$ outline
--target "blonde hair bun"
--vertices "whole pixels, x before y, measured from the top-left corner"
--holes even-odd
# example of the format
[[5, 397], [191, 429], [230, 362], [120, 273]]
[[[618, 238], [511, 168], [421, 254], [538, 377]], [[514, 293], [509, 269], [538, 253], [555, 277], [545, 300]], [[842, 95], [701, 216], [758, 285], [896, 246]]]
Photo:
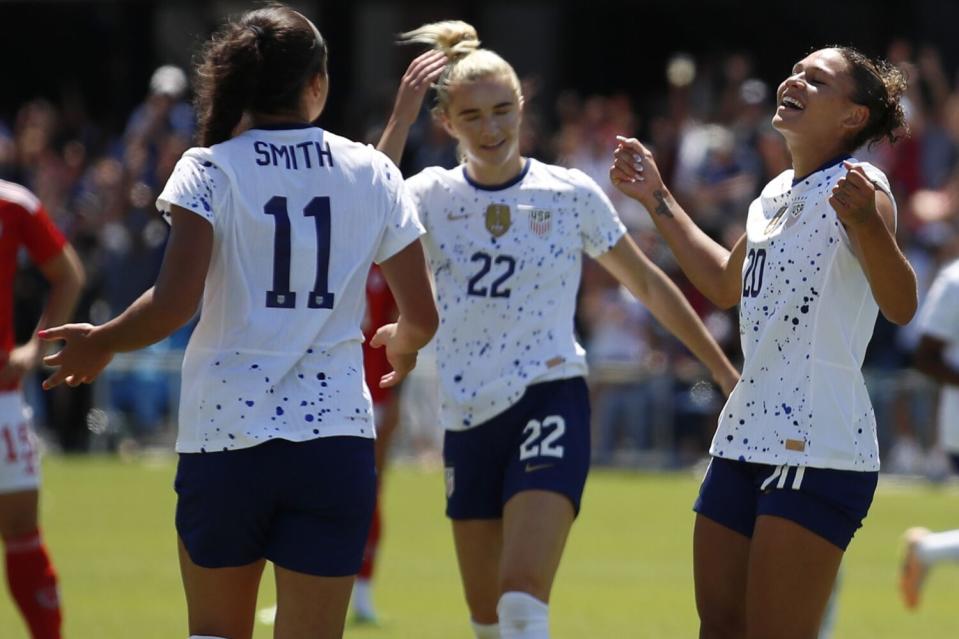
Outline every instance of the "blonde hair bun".
[[480, 42], [476, 29], [471, 25], [458, 19], [427, 24], [400, 35], [398, 40], [402, 43], [414, 43], [425, 44], [443, 52], [451, 61], [466, 56], [479, 48]]

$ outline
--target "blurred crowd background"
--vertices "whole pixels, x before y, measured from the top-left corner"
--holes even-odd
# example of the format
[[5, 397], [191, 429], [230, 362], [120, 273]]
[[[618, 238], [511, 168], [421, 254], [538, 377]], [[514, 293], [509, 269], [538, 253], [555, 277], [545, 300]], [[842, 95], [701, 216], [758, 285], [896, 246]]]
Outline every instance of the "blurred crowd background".
[[[392, 4], [293, 3], [316, 19], [332, 46], [332, 96], [320, 124], [347, 136], [375, 143], [402, 71], [415, 52], [392, 46], [395, 33], [429, 20], [457, 17], [473, 22], [487, 45], [501, 52], [523, 76], [527, 102], [521, 151], [540, 160], [584, 170], [606, 189], [639, 245], [678, 283], [734, 361], [741, 360], [736, 312], [718, 312], [687, 283], [639, 205], [618, 195], [606, 178], [617, 133], [646, 140], [676, 197], [705, 230], [728, 247], [743, 233], [746, 209], [765, 182], [790, 166], [784, 142], [770, 125], [777, 87], [795, 60], [828, 41], [851, 43], [901, 66], [911, 81], [905, 104], [911, 135], [896, 145], [865, 149], [857, 155], [878, 165], [889, 175], [899, 203], [898, 238], [919, 277], [921, 299], [939, 268], [959, 253], [959, 50], [941, 20], [959, 12], [951, 3], [922, 2], [890, 4], [885, 14], [868, 2], [852, 2], [828, 15], [852, 19], [858, 39], [832, 26], [814, 35], [791, 10], [760, 5], [738, 14], [734, 2], [711, 2], [703, 9], [683, 1], [644, 4], [598, 3], [593, 12], [532, 3], [455, 11], [415, 2], [407, 10]], [[22, 69], [31, 50], [3, 56], [9, 81], [0, 103], [0, 177], [22, 183], [36, 193], [83, 258], [89, 278], [76, 320], [100, 323], [113, 316], [154, 283], [168, 231], [153, 201], [195, 133], [189, 75], [193, 48], [222, 16], [246, 4], [63, 3], [0, 4], [0, 16], [33, 25], [4, 46], [20, 46], [46, 30], [29, 75]], [[687, 352], [593, 262], [585, 264], [576, 324], [590, 358], [595, 462], [601, 464], [670, 468], [696, 462], [707, 448], [722, 399]], [[72, 453], [172, 445], [180, 355], [189, 337], [189, 325], [167, 340], [139, 353], [120, 356], [94, 386], [40, 393], [39, 374], [24, 383], [38, 426], [52, 448]], [[879, 317], [864, 369], [876, 409], [885, 470], [943, 476], [948, 468], [935, 443], [936, 386], [910, 367], [918, 336], [915, 323], [897, 328]], [[431, 367], [426, 357], [402, 397], [401, 452], [434, 460], [441, 433], [433, 414]], [[401, 167], [407, 176], [431, 165], [455, 165], [455, 146], [425, 111], [413, 130]], [[42, 277], [24, 261], [16, 286], [16, 323], [21, 340], [32, 331], [45, 293]], [[683, 13], [696, 9], [718, 16], [708, 31], [683, 32]], [[55, 18], [42, 28], [34, 22], [44, 14]], [[832, 5], [811, 2], [812, 12]], [[606, 34], [596, 24], [617, 25]]]

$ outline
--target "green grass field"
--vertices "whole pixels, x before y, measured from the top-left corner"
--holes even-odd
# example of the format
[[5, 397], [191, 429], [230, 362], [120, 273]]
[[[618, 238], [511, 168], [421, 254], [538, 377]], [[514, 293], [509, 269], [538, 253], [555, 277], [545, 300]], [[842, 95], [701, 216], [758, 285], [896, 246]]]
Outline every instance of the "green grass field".
[[[185, 608], [176, 565], [173, 523], [173, 457], [127, 462], [103, 458], [49, 458], [45, 461], [43, 516], [47, 539], [61, 575], [68, 639], [186, 638]], [[692, 516], [690, 508], [699, 480], [691, 474], [660, 475], [594, 471], [588, 485], [581, 519], [575, 526], [552, 598], [552, 629], [555, 638], [694, 638], [697, 624], [693, 605], [690, 548]], [[959, 491], [954, 487], [940, 488], [883, 481], [865, 528], [853, 543], [845, 561], [836, 639], [939, 639], [959, 636], [959, 613], [954, 594], [959, 591], [959, 566], [944, 566], [932, 574], [920, 612], [907, 614], [899, 603], [896, 587], [900, 535], [906, 526], [921, 523], [937, 530], [959, 526]], [[445, 639], [471, 636], [454, 561], [448, 525], [442, 514], [443, 486], [441, 473], [399, 468], [392, 470], [386, 482], [386, 528], [375, 596], [385, 622], [378, 628], [348, 626], [346, 636], [358, 639]], [[0, 638], [27, 639], [10, 600], [0, 599]], [[261, 594], [261, 606], [273, 604], [271, 574], [267, 572]], [[256, 638], [271, 637], [270, 627], [258, 625]]]

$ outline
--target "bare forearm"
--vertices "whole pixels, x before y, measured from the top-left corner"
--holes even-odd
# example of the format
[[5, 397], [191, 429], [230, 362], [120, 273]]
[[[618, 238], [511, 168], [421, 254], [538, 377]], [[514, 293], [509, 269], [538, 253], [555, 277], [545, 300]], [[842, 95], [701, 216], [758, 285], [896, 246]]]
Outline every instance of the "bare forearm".
[[715, 379], [722, 379], [724, 375], [738, 376], [734, 368], [713, 338], [678, 287], [659, 270], [648, 271], [645, 304], [656, 319], [673, 333], [709, 370]]
[[154, 286], [144, 293], [117, 317], [94, 329], [97, 334], [97, 338], [113, 352], [125, 352], [137, 350], [148, 346], [165, 338], [183, 325], [192, 317], [192, 313], [181, 305], [172, 307], [157, 299]]
[[377, 149], [385, 154], [398, 166], [399, 166], [411, 126], [411, 124], [401, 121], [392, 116], [387, 123], [377, 145]]
[[902, 325], [908, 323], [915, 314], [918, 304], [917, 281], [913, 269], [880, 219], [876, 218], [858, 226], [847, 227], [859, 249], [859, 259], [877, 303], [884, 316], [892, 322]]
[[730, 251], [715, 241], [700, 229], [676, 201], [669, 191], [664, 188], [653, 192], [651, 197], [644, 198], [640, 201], [648, 210], [657, 228], [669, 246], [675, 258], [686, 275], [697, 289], [719, 307], [726, 308], [738, 302], [738, 275], [736, 279], [737, 285], [732, 291], [726, 273], [730, 258]]

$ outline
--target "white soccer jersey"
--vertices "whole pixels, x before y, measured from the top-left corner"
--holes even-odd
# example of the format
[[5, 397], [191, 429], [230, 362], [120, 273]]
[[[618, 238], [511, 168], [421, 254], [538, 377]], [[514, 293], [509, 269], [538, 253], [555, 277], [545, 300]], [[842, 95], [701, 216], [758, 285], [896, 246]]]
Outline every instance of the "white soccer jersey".
[[275, 437], [298, 441], [333, 435], [373, 436], [371, 401], [363, 376], [360, 326], [365, 312], [365, 284], [371, 262], [385, 260], [418, 238], [422, 231], [397, 169], [383, 154], [314, 126], [252, 129], [222, 144], [186, 151], [156, 203], [166, 213], [173, 204], [197, 213], [213, 225], [214, 247], [205, 285], [201, 316], [184, 356], [177, 447], [178, 452], [219, 451], [253, 446]]
[[[945, 344], [943, 358], [952, 367], [959, 368], [959, 259], [948, 265], [937, 275], [923, 304], [919, 316], [919, 324], [920, 332], [942, 340]], [[959, 387], [949, 384], [944, 384], [941, 389], [939, 407], [939, 441], [943, 449], [951, 453], [959, 453]]]
[[[747, 253], [744, 262], [740, 317], [741, 341], [745, 359], [741, 378], [725, 405], [710, 451], [715, 456], [760, 463], [798, 465], [846, 470], [876, 471], [879, 465], [874, 414], [861, 373], [862, 362], [879, 311], [862, 268], [850, 248], [848, 237], [828, 199], [835, 184], [847, 172], [840, 163], [819, 170], [793, 186], [793, 172], [788, 170], [770, 182], [749, 208], [747, 223]], [[884, 192], [890, 192], [886, 175], [871, 165], [862, 163], [867, 174]]]
[[599, 185], [581, 172], [527, 160], [522, 173], [509, 183], [493, 188], [480, 186], [468, 179], [463, 165], [450, 170], [431, 167], [406, 181], [428, 234], [424, 241], [435, 282], [440, 324], [435, 340], [441, 391], [441, 421], [446, 429], [461, 430], [483, 423], [517, 402], [529, 384], [586, 374], [584, 351], [574, 338], [573, 321], [583, 251], [595, 257], [611, 249], [626, 231]]

